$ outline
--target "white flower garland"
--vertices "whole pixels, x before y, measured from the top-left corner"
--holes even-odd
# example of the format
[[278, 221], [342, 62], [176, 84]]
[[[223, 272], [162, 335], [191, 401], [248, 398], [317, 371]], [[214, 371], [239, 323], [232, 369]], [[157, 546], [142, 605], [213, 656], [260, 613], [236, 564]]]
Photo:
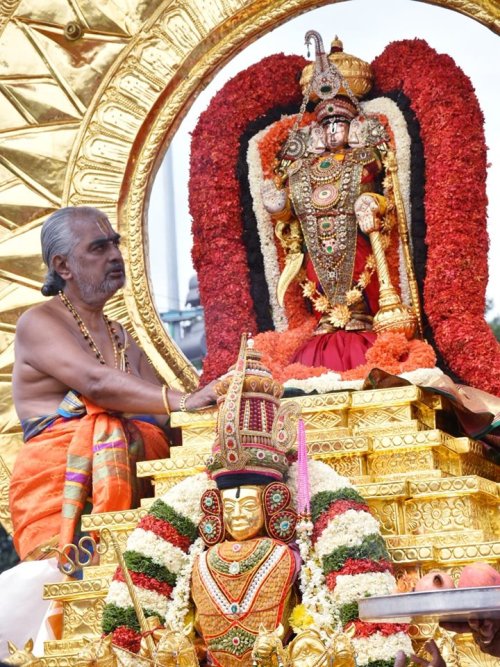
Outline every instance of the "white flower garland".
[[387, 572], [373, 572], [350, 575], [339, 575], [336, 579], [336, 583], [333, 595], [335, 601], [340, 605], [356, 602], [363, 597], [378, 595], [389, 595], [395, 592], [395, 580], [391, 573]]
[[284, 388], [290, 388], [299, 389], [307, 393], [312, 393], [316, 391], [318, 393], [327, 393], [337, 391], [358, 390], [362, 388], [364, 380], [357, 380], [343, 381], [339, 373], [333, 371], [329, 371], [319, 376], [302, 379], [290, 379], [284, 382]]
[[[345, 381], [339, 380], [340, 375], [334, 372], [328, 372], [320, 376], [303, 379], [289, 379], [283, 384], [286, 388], [303, 390], [306, 393], [328, 393], [338, 391], [361, 390], [365, 380]], [[398, 377], [405, 379], [417, 386], [425, 386], [444, 373], [437, 367], [432, 368], [424, 368], [398, 374]]]
[[155, 563], [166, 568], [174, 574], [178, 574], [182, 567], [186, 559], [186, 555], [181, 549], [155, 534], [154, 532], [140, 528], [136, 528], [131, 534], [126, 545], [128, 550], [138, 552], [148, 557]]
[[[343, 488], [355, 488], [347, 478], [342, 476], [338, 473], [330, 466], [318, 460], [308, 459], [308, 468], [310, 487], [313, 491], [314, 495], [322, 491], [336, 491]], [[292, 503], [296, 510], [296, 500], [299, 480], [298, 479], [299, 472], [298, 463], [295, 462], [290, 465], [287, 478], [287, 485], [290, 489], [292, 496]]]
[[255, 135], [249, 142], [247, 155], [249, 186], [252, 199], [253, 210], [256, 217], [257, 227], [268, 289], [273, 321], [276, 331], [285, 331], [288, 327], [288, 321], [285, 310], [277, 301], [277, 289], [280, 273], [274, 228], [271, 217], [263, 204], [261, 192], [261, 187], [264, 182], [264, 178], [258, 145], [263, 136], [276, 124], [274, 123]]
[[123, 608], [127, 608], [133, 606], [132, 600], [127, 587], [123, 587], [123, 582], [115, 581], [111, 581], [106, 599], [106, 603], [112, 604], [118, 607]]
[[[349, 510], [331, 519], [313, 548], [311, 541], [313, 526], [312, 521], [300, 520], [297, 527], [297, 540], [301, 557], [304, 564], [299, 575], [300, 588], [303, 605], [307, 614], [312, 618], [312, 625], [318, 630], [323, 641], [327, 646], [332, 631], [342, 630], [339, 614], [340, 608], [367, 595], [383, 595], [392, 593], [397, 585], [391, 572], [377, 572], [348, 575], [338, 575], [333, 592], [328, 589], [321, 562], [321, 556], [332, 552], [336, 546], [359, 544], [365, 536], [371, 534], [380, 535], [379, 523], [365, 511]], [[385, 636], [378, 632], [367, 638], [354, 638], [352, 642], [358, 667], [362, 667], [375, 660], [393, 660], [398, 650], [403, 650], [407, 655], [412, 652], [411, 640], [404, 632], [398, 632], [393, 635]], [[329, 466], [319, 461], [309, 460], [308, 465], [310, 486], [314, 495], [322, 491], [334, 492], [344, 488], [353, 488], [352, 484]], [[288, 483], [295, 498], [298, 480], [298, 464], [293, 464], [290, 468]]]
[[181, 571], [178, 576], [171, 598], [167, 603], [167, 609], [165, 615], [165, 626], [181, 632], [184, 629], [185, 619], [189, 610], [190, 600], [190, 588], [192, 571], [196, 557], [204, 551], [204, 544], [202, 539], [198, 537], [189, 549], [188, 556]]
[[[150, 610], [162, 616], [165, 616], [167, 602], [166, 597], [162, 594], [134, 585], [134, 591], [142, 608]], [[128, 588], [125, 582], [117, 581], [112, 581], [110, 585], [108, 596], [108, 601], [121, 608], [133, 607], [133, 603], [129, 593]]]
[[362, 667], [373, 661], [380, 660], [393, 660], [397, 652], [403, 650], [407, 656], [413, 653], [411, 641], [407, 634], [403, 632], [398, 632], [394, 634], [387, 636], [380, 633], [375, 633], [369, 637], [355, 638], [351, 640], [356, 654], [358, 667]]
[[[340, 629], [340, 620], [338, 614], [338, 606], [327, 586], [320, 556], [312, 546], [311, 539], [313, 525], [311, 521], [302, 519], [297, 524], [297, 541], [303, 565], [299, 577], [299, 585], [301, 593], [301, 603], [313, 620], [313, 624], [318, 630], [324, 642], [328, 642], [331, 629]], [[308, 468], [310, 487], [315, 495], [323, 490], [336, 491], [342, 488], [352, 488], [351, 483], [329, 466], [319, 461], [308, 460]], [[293, 463], [290, 468], [288, 478], [288, 484], [292, 493], [292, 497], [296, 498], [299, 472], [298, 463]]]
[[318, 539], [315, 546], [315, 550], [320, 558], [331, 553], [336, 549], [342, 546], [352, 547], [361, 545], [363, 539], [369, 535], [374, 535], [379, 534], [379, 523], [369, 512], [350, 509], [345, 512], [334, 517], [330, 520]]
[[[199, 538], [192, 544], [187, 554], [171, 543], [152, 532], [138, 527], [130, 534], [127, 540], [126, 550], [138, 552], [150, 558], [157, 564], [165, 567], [174, 574], [178, 576], [170, 598], [176, 603], [169, 604], [169, 600], [163, 595], [161, 615], [165, 616], [172, 607], [178, 619], [180, 612], [174, 610], [183, 608], [183, 592], [186, 585], [185, 581], [186, 571], [190, 574]], [[201, 498], [206, 489], [217, 487], [215, 482], [208, 477], [207, 473], [203, 472], [183, 480], [167, 491], [160, 499], [164, 503], [174, 509], [180, 515], [188, 519], [198, 526], [202, 516], [200, 504]], [[122, 582], [112, 581], [106, 598], [106, 602], [120, 607], [128, 607], [133, 606], [126, 584]], [[158, 593], [151, 592], [134, 585], [135, 590], [141, 601], [141, 606], [156, 610], [156, 608], [143, 603], [143, 599], [150, 604], [159, 604], [158, 600], [152, 595], [148, 597], [145, 593]], [[180, 623], [184, 618], [188, 608], [181, 618]]]
[[215, 482], [209, 478], [207, 472], [203, 472], [183, 480], [170, 489], [160, 498], [163, 502], [171, 507], [179, 514], [189, 519], [197, 526], [202, 518], [202, 513], [200, 505], [201, 497], [205, 491], [210, 488], [216, 488]]
[[337, 608], [334, 604], [331, 594], [327, 587], [323, 569], [314, 552], [311, 542], [311, 537], [313, 526], [312, 521], [300, 520], [297, 526], [297, 541], [303, 564], [300, 571], [299, 580], [299, 586], [301, 593], [301, 603], [313, 620], [312, 624], [318, 631], [325, 644], [328, 642], [331, 629], [340, 629], [340, 621]]
[[[329, 491], [334, 492], [344, 488], [354, 489], [353, 485], [347, 478], [342, 476], [338, 473], [330, 466], [318, 460], [308, 459], [308, 469], [310, 485], [313, 496], [322, 491]], [[290, 466], [288, 478], [288, 484], [293, 488], [297, 488], [298, 482], [298, 464], [295, 463]]]

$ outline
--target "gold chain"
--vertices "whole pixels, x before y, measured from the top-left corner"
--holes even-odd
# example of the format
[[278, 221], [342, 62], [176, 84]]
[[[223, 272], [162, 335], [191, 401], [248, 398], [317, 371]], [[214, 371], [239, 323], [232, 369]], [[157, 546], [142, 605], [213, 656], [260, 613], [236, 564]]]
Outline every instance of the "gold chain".
[[[59, 296], [62, 302], [74, 318], [84, 338], [91, 348], [100, 364], [107, 365], [104, 357], [92, 337], [91, 333], [74, 306], [65, 294], [59, 290]], [[113, 350], [114, 358], [114, 364], [115, 368], [122, 370], [130, 374], [130, 367], [126, 351], [119, 338], [117, 333], [110, 320], [103, 313], [103, 318], [107, 328]]]

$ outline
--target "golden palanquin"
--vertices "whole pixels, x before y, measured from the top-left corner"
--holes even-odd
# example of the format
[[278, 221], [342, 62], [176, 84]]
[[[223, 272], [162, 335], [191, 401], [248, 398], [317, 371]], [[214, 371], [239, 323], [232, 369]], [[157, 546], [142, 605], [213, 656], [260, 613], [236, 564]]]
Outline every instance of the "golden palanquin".
[[[498, 518], [500, 467], [484, 459], [481, 444], [468, 438], [450, 436], [445, 429], [452, 416], [446, 400], [413, 386], [398, 388], [345, 392], [293, 399], [301, 404], [306, 426], [308, 452], [311, 457], [321, 459], [352, 480], [379, 520], [399, 580], [411, 580], [437, 567], [456, 577], [465, 564], [483, 560], [496, 565], [500, 560], [500, 547]], [[102, 557], [100, 567], [86, 567], [83, 582], [46, 585], [45, 596], [62, 601], [64, 610], [64, 632], [62, 641], [47, 642], [45, 662], [49, 665], [64, 665], [67, 657], [79, 653], [87, 638], [100, 633], [100, 618], [108, 585], [117, 564], [113, 550], [109, 549]], [[170, 459], [139, 463], [139, 475], [153, 478], [156, 496], [160, 496], [182, 479], [202, 470], [213, 441], [216, 423], [215, 409], [201, 413], [173, 413], [173, 424], [183, 429], [183, 448], [173, 448]], [[149, 498], [142, 509], [83, 517], [83, 529], [96, 531], [110, 529], [124, 548], [127, 537], [153, 500]], [[494, 659], [478, 652], [467, 635], [456, 636], [462, 665], [494, 665]], [[411, 626], [412, 637], [418, 645], [435, 632], [435, 624], [430, 621]]]

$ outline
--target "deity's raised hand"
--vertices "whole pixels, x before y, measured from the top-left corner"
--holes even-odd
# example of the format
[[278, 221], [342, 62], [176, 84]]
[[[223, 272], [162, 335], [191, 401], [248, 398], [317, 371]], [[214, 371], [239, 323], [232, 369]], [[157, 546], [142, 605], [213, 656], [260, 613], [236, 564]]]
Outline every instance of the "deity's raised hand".
[[380, 230], [381, 225], [379, 215], [380, 211], [378, 202], [376, 198], [366, 193], [359, 196], [356, 201], [354, 207], [357, 222], [362, 232], [368, 234]]
[[279, 213], [285, 209], [287, 198], [286, 190], [278, 189], [272, 179], [266, 179], [261, 186], [261, 195], [263, 204], [266, 210], [271, 214]]

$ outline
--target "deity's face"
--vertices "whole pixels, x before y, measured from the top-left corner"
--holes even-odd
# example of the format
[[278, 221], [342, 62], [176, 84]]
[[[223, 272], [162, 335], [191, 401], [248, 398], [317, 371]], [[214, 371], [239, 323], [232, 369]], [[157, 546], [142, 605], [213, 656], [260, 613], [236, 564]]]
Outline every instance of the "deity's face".
[[326, 148], [325, 137], [325, 132], [323, 127], [319, 125], [312, 125], [309, 138], [307, 148], [308, 153], [315, 154], [320, 154], [324, 152]]
[[226, 530], [235, 541], [242, 541], [253, 538], [261, 533], [265, 523], [265, 520], [262, 501], [262, 487], [256, 486], [243, 486], [232, 489], [221, 490], [224, 522]]
[[344, 120], [328, 119], [323, 125], [325, 136], [325, 141], [327, 149], [332, 150], [347, 145], [349, 130], [349, 122]]
[[323, 660], [319, 660], [325, 653], [325, 647], [318, 634], [313, 630], [305, 630], [298, 635], [293, 641], [290, 646], [290, 659], [292, 667], [326, 667], [329, 658], [325, 655]]
[[352, 120], [350, 124], [348, 135], [348, 142], [351, 147], [355, 148], [364, 146], [366, 144], [367, 124], [365, 120], [358, 117]]

